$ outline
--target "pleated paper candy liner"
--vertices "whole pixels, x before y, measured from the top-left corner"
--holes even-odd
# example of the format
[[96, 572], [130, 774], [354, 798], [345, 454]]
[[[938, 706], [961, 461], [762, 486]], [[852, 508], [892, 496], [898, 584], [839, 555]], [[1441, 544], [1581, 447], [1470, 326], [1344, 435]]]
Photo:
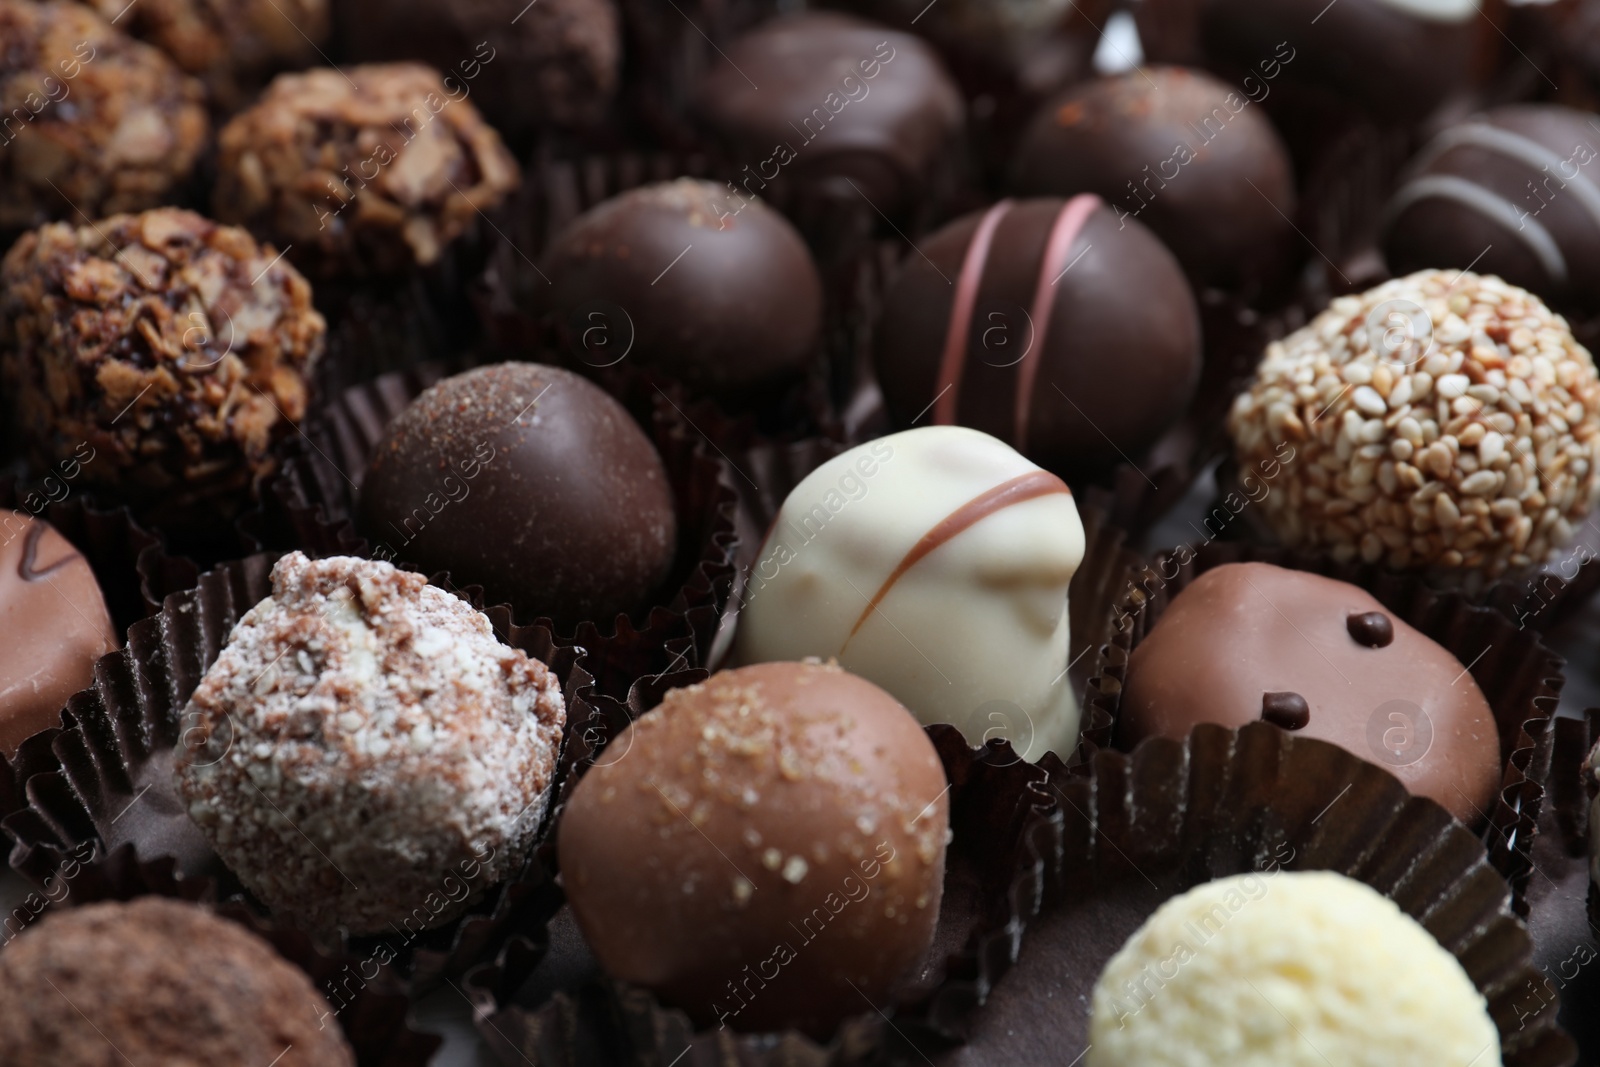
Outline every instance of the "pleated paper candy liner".
[[[69, 700], [62, 726], [24, 743], [28, 775], [19, 783], [26, 806], [0, 823], [14, 841], [10, 866], [39, 888], [67, 862], [102, 856], [129, 845], [142, 860], [172, 859], [176, 878], [212, 885], [220, 899], [249, 899], [189, 817], [172, 783], [174, 750], [181, 740], [185, 705], [243, 613], [269, 594], [275, 555], [262, 554], [207, 572], [195, 589], [168, 597], [159, 615], [133, 625], [125, 649], [97, 663], [95, 685]], [[464, 916], [389, 949], [417, 989], [462, 970], [490, 953], [536, 902], [540, 879], [513, 878], [488, 888]], [[568, 717], [564, 740], [592, 730], [590, 708], [581, 695], [593, 686], [580, 649], [556, 646], [548, 631], [536, 626], [499, 630], [502, 639], [546, 663], [562, 682]], [[380, 937], [346, 937], [342, 947], [359, 952], [387, 943]], [[571, 755], [565, 745], [551, 792], [558, 795]], [[504, 628], [508, 619], [491, 611], [491, 620]]]
[[[402, 984], [387, 966], [367, 978], [373, 959], [351, 952], [329, 952], [287, 920], [268, 920], [238, 901], [218, 899], [214, 883], [178, 876], [171, 858], [142, 862], [131, 847], [124, 846], [93, 862], [76, 864], [64, 874], [55, 895], [60, 903], [34, 911], [30, 904], [26, 925], [54, 910], [153, 896], [195, 904], [242, 926], [271, 944], [280, 956], [303, 971], [329, 1003], [361, 1067], [425, 1067], [442, 1042], [436, 1035], [411, 1030], [408, 1017], [410, 1006]], [[7, 926], [11, 937], [20, 931], [14, 926]]]
[[1531, 854], [1551, 760], [1553, 720], [1563, 682], [1563, 659], [1544, 644], [1536, 632], [1520, 628], [1502, 612], [1473, 603], [1459, 593], [1443, 593], [1428, 588], [1419, 578], [1365, 565], [1347, 565], [1271, 547], [1219, 542], [1203, 546], [1186, 562], [1167, 552], [1159, 553], [1142, 574], [1136, 574], [1116, 606], [1088, 688], [1086, 704], [1117, 721], [1131, 653], [1157, 623], [1168, 604], [1202, 573], [1229, 562], [1262, 562], [1320, 574], [1364, 588], [1390, 610], [1466, 664], [1491, 707], [1498, 728], [1504, 769], [1500, 791], [1480, 833], [1490, 863], [1511, 885], [1518, 914], [1526, 914], [1525, 894], [1532, 869]]

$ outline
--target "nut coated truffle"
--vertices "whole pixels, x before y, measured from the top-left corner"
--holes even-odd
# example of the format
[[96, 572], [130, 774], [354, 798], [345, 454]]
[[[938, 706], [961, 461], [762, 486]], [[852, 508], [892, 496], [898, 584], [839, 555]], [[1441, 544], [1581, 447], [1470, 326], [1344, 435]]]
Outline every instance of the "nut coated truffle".
[[700, 685], [676, 690], [614, 740], [573, 792], [559, 828], [562, 881], [578, 923], [603, 968], [613, 977], [650, 988], [700, 1021], [751, 1032], [796, 1028], [825, 1039], [843, 1018], [886, 1003], [929, 949], [940, 906], [949, 815], [944, 772], [933, 746], [911, 715], [883, 690], [834, 666], [812, 662], [766, 664], [718, 673]]
[[537, 290], [544, 311], [566, 352], [589, 365], [608, 366], [624, 358], [659, 369], [736, 407], [798, 380], [818, 354], [822, 323], [822, 282], [803, 239], [783, 217], [760, 201], [730, 197], [726, 188], [710, 182], [682, 179], [636, 189], [604, 202], [573, 222], [555, 241], [542, 267], [551, 284]]
[[332, 1020], [333, 1010], [307, 975], [283, 959], [264, 939], [196, 905], [158, 897], [143, 897], [127, 903], [100, 903], [50, 913], [0, 953], [0, 1025], [8, 1067], [125, 1067], [129, 1064], [272, 1064], [276, 1067], [354, 1067], [355, 1057]]
[[435, 70], [418, 64], [400, 63], [280, 75], [252, 107], [233, 118], [219, 133], [219, 176], [213, 199], [216, 215], [285, 246], [301, 268], [329, 276], [390, 275], [438, 262], [447, 246], [479, 223], [480, 213], [498, 206], [520, 183], [519, 169], [497, 133], [483, 121], [461, 84], [451, 90]]
[[659, 454], [626, 409], [598, 387], [570, 372], [534, 364], [506, 363], [477, 369], [439, 382], [421, 395], [392, 422], [373, 451], [360, 491], [357, 525], [382, 557], [409, 561], [429, 572], [449, 571], [453, 583], [482, 585], [490, 603], [512, 603], [519, 618], [549, 617], [565, 629], [589, 619], [607, 627], [618, 615], [645, 607], [671, 569], [678, 537], [672, 489]]
[[1485, 1000], [1457, 958], [1392, 901], [1363, 883], [1328, 871], [1283, 871], [1271, 875], [1245, 874], [1206, 883], [1164, 903], [1107, 964], [1093, 990], [1087, 1067], [1188, 1067], [1195, 1064], [1228, 1064], [1232, 1067], [1375, 1067], [1501, 1064], [1500, 1037]]
[[14, 232], [57, 219], [83, 220], [153, 207], [178, 195], [207, 142], [210, 130], [200, 83], [186, 76], [162, 53], [125, 35], [84, 5], [66, 0], [0, 0], [0, 146], [0, 232]]
[[310, 286], [298, 272], [242, 229], [221, 226], [185, 210], [159, 209], [79, 226], [52, 224], [22, 236], [0, 266], [0, 377], [29, 455], [40, 469], [82, 455], [86, 443], [96, 458], [82, 464], [82, 479], [142, 508], [155, 520], [235, 510], [250, 490], [276, 468], [271, 446], [305, 414], [309, 373], [322, 350], [326, 323], [312, 305]]
[[273, 593], [245, 614], [190, 700], [175, 769], [176, 788], [190, 815], [230, 869], [269, 907], [318, 932], [377, 933], [396, 924], [414, 932], [454, 918], [478, 891], [500, 880], [523, 863], [543, 818], [566, 719], [559, 683], [544, 664], [498, 642], [487, 618], [457, 597], [387, 563], [339, 557], [314, 562], [294, 551], [273, 570]]
[[926, 724], [953, 723], [973, 746], [1003, 736], [1023, 759], [1036, 760], [1049, 750], [1066, 758], [1076, 745], [1079, 711], [1066, 673], [1070, 640], [1068, 589], [1086, 548], [1074, 497], [1066, 484], [995, 438], [961, 427], [924, 427], [865, 443], [821, 465], [789, 494], [749, 576], [737, 634], [739, 660], [747, 663], [827, 656], [892, 693]]
[[1597, 435], [1600, 431], [1600, 385], [1591, 356], [1537, 297], [1497, 278], [1455, 271], [1424, 271], [1336, 301], [1306, 327], [1268, 347], [1251, 389], [1236, 399], [1228, 421], [1240, 466], [1248, 470], [1285, 442], [1297, 451], [1281, 482], [1261, 503], [1264, 515], [1285, 544], [1320, 548], [1343, 562], [1357, 558], [1398, 567], [1464, 568], [1491, 576], [1542, 562], [1563, 543], [1595, 504]]

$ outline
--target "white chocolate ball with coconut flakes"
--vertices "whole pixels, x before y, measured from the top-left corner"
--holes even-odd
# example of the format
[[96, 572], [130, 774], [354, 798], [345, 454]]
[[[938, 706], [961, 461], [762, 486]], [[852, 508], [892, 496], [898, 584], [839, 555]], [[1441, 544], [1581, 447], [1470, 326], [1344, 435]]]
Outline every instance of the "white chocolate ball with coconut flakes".
[[342, 925], [358, 935], [395, 929], [409, 934], [449, 921], [481, 891], [521, 867], [542, 821], [557, 763], [566, 714], [558, 680], [543, 663], [499, 642], [487, 617], [453, 595], [387, 563], [340, 556], [314, 561], [295, 551], [273, 569], [273, 593], [244, 614], [186, 708], [184, 739], [176, 754], [176, 787], [192, 818], [231, 870], [268, 906], [321, 933]]
[[1240, 875], [1206, 883], [1162, 905], [1107, 964], [1092, 994], [1087, 1067], [1500, 1067], [1500, 1038], [1483, 998], [1457, 959], [1393, 902], [1365, 884], [1332, 872], [1281, 872]]
[[1240, 470], [1282, 470], [1257, 506], [1286, 544], [1323, 549], [1340, 561], [1384, 562], [1393, 567], [1467, 569], [1490, 577], [1543, 562], [1566, 541], [1596, 503], [1600, 384], [1591, 355], [1574, 339], [1566, 321], [1526, 291], [1491, 276], [1431, 269], [1386, 283], [1360, 296], [1341, 297], [1305, 327], [1268, 347], [1251, 388], [1236, 399], [1228, 421]]

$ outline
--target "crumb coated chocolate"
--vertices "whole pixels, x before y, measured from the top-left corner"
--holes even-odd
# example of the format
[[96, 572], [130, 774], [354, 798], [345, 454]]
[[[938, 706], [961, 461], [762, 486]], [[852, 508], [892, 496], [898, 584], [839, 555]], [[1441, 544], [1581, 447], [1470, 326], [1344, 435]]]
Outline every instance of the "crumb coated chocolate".
[[348, 52], [357, 61], [420, 60], [439, 68], [453, 85], [465, 85], [494, 126], [519, 142], [546, 126], [579, 127], [601, 120], [618, 88], [622, 46], [619, 15], [612, 0], [548, 0], [511, 6], [498, 0], [342, 0], [335, 8]]
[[56, 219], [82, 221], [120, 212], [139, 211], [169, 200], [189, 177], [210, 133], [200, 83], [186, 76], [161, 52], [127, 36], [84, 5], [66, 0], [0, 0], [0, 179], [0, 232], [13, 232]]
[[[543, 273], [553, 283], [536, 291], [543, 308], [567, 351], [590, 363], [606, 364], [623, 357], [660, 370], [735, 407], [791, 385], [817, 356], [822, 326], [822, 282], [807, 246], [787, 220], [760, 201], [731, 197], [726, 186], [686, 178], [632, 190], [605, 202], [579, 218], [557, 237], [544, 261]], [[605, 346], [596, 348], [596, 324], [604, 322]]]
[[319, 60], [319, 47], [326, 42], [330, 29], [329, 0], [141, 0], [130, 8], [127, 0], [88, 0], [106, 19], [114, 19], [125, 32], [162, 50], [184, 71], [201, 78], [215, 107], [227, 113], [237, 109], [277, 71], [308, 66]]
[[221, 226], [188, 211], [159, 209], [76, 227], [55, 223], [22, 236], [0, 265], [0, 377], [28, 452], [41, 470], [92, 447], [94, 459], [82, 464], [82, 478], [161, 518], [194, 512], [200, 502], [214, 502], [223, 513], [236, 509], [249, 488], [276, 469], [271, 446], [305, 414], [308, 376], [322, 349], [326, 322], [312, 306], [310, 286], [298, 272], [242, 229]]
[[356, 933], [375, 933], [397, 924], [412, 932], [450, 920], [474, 894], [521, 866], [542, 821], [561, 741], [566, 712], [558, 681], [541, 662], [498, 642], [487, 617], [425, 579], [382, 562], [338, 557], [313, 562], [297, 551], [281, 559], [273, 570], [273, 594], [243, 616], [185, 709], [185, 742], [176, 755], [175, 785], [191, 816], [228, 866], [267, 906], [320, 933], [341, 925]]
[[59, 724], [59, 714], [70, 696], [93, 683], [93, 663], [120, 644], [94, 573], [82, 555], [46, 521], [20, 512], [0, 510], [0, 631], [6, 635], [0, 646], [0, 755], [10, 756], [28, 736]]
[[[1481, 824], [1490, 810], [1503, 773], [1499, 733], [1491, 708], [1467, 669], [1450, 652], [1391, 613], [1364, 589], [1318, 575], [1259, 563], [1226, 564], [1204, 572], [1174, 599], [1130, 656], [1118, 739], [1129, 745], [1150, 736], [1184, 739], [1199, 722], [1235, 727], [1260, 719], [1333, 743], [1394, 773], [1411, 792], [1432, 798], [1470, 827]], [[1383, 614], [1393, 632], [1392, 641], [1375, 648], [1353, 636], [1348, 621], [1354, 615]]]
[[233, 118], [219, 134], [219, 176], [214, 195], [215, 213], [287, 248], [297, 263], [321, 276], [395, 274], [437, 262], [448, 244], [479, 223], [480, 213], [496, 207], [519, 185], [520, 169], [494, 129], [487, 125], [459, 82], [449, 89], [436, 70], [412, 62], [280, 74], [252, 107]]
[[199, 906], [165, 898], [143, 897], [130, 902], [99, 903], [49, 914], [0, 953], [0, 1037], [8, 1067], [121, 1067], [129, 1065], [272, 1065], [276, 1067], [352, 1067], [356, 1063], [328, 1004], [307, 975], [280, 957], [265, 940]]
[[559, 850], [564, 888], [585, 937], [609, 975], [649, 987], [702, 1022], [759, 1032], [795, 1027], [826, 1039], [840, 1020], [886, 1003], [927, 950], [940, 909], [949, 805], [943, 769], [933, 746], [910, 713], [886, 692], [832, 664], [766, 663], [718, 673], [702, 684], [675, 691], [615, 739], [575, 789], [559, 829]]
[[671, 484], [655, 447], [621, 404], [589, 381], [563, 370], [527, 363], [508, 363], [479, 368], [435, 384], [392, 421], [372, 453], [360, 492], [357, 525], [382, 557], [406, 560], [429, 572], [448, 571], [456, 585], [481, 584], [490, 603], [512, 603], [519, 618], [549, 617], [565, 629], [590, 619], [608, 630], [618, 614], [642, 609], [671, 569], [678, 537]]

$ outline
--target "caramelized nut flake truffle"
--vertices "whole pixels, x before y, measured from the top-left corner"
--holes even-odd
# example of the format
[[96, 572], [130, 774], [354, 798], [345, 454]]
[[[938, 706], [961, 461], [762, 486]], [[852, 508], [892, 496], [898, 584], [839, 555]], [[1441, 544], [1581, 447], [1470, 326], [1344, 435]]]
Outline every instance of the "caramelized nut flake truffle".
[[287, 962], [263, 939], [199, 906], [165, 898], [145, 897], [126, 903], [101, 903], [51, 913], [0, 952], [0, 1032], [7, 1067], [126, 1067], [130, 1064], [272, 1065], [276, 1067], [353, 1067], [356, 1060], [333, 1019], [333, 1010], [306, 974]]
[[519, 168], [498, 135], [482, 118], [458, 82], [452, 92], [434, 69], [410, 62], [280, 74], [253, 107], [237, 115], [220, 133], [219, 177], [213, 200], [217, 216], [286, 246], [297, 263], [320, 276], [395, 274], [437, 262], [447, 245], [478, 223], [479, 213], [498, 206], [520, 182]]
[[651, 988], [701, 1021], [756, 1032], [792, 1027], [826, 1038], [840, 1020], [886, 1002], [927, 951], [940, 909], [949, 814], [943, 767], [930, 741], [907, 710], [883, 690], [837, 667], [813, 662], [764, 664], [718, 673], [702, 684], [674, 691], [614, 740], [573, 792], [558, 833], [563, 882], [577, 921], [603, 967], [614, 977]]
[[382, 562], [336, 557], [314, 562], [296, 551], [280, 560], [273, 572], [273, 594], [243, 616], [185, 709], [186, 742], [178, 752], [174, 780], [189, 813], [231, 870], [268, 906], [321, 933], [341, 924], [354, 933], [376, 933], [396, 922], [413, 931], [446, 922], [468, 905], [471, 896], [450, 892], [445, 879], [454, 878], [476, 892], [519, 868], [543, 819], [566, 718], [559, 683], [544, 664], [498, 642], [487, 617], [425, 579]]
[[55, 223], [22, 236], [0, 265], [0, 377], [29, 455], [41, 470], [92, 449], [93, 460], [82, 463], [81, 478], [143, 509], [158, 521], [197, 514], [203, 501], [225, 514], [235, 510], [251, 487], [276, 469], [270, 446], [304, 416], [309, 374], [322, 349], [326, 322], [312, 306], [310, 286], [297, 271], [243, 230], [216, 224], [188, 211], [164, 208], [76, 227]]
[[81, 4], [62, 0], [0, 0], [0, 177], [0, 232], [23, 230], [58, 218], [78, 221], [153, 207], [173, 197], [192, 172], [210, 134], [200, 83], [186, 76], [160, 51], [133, 40]]

